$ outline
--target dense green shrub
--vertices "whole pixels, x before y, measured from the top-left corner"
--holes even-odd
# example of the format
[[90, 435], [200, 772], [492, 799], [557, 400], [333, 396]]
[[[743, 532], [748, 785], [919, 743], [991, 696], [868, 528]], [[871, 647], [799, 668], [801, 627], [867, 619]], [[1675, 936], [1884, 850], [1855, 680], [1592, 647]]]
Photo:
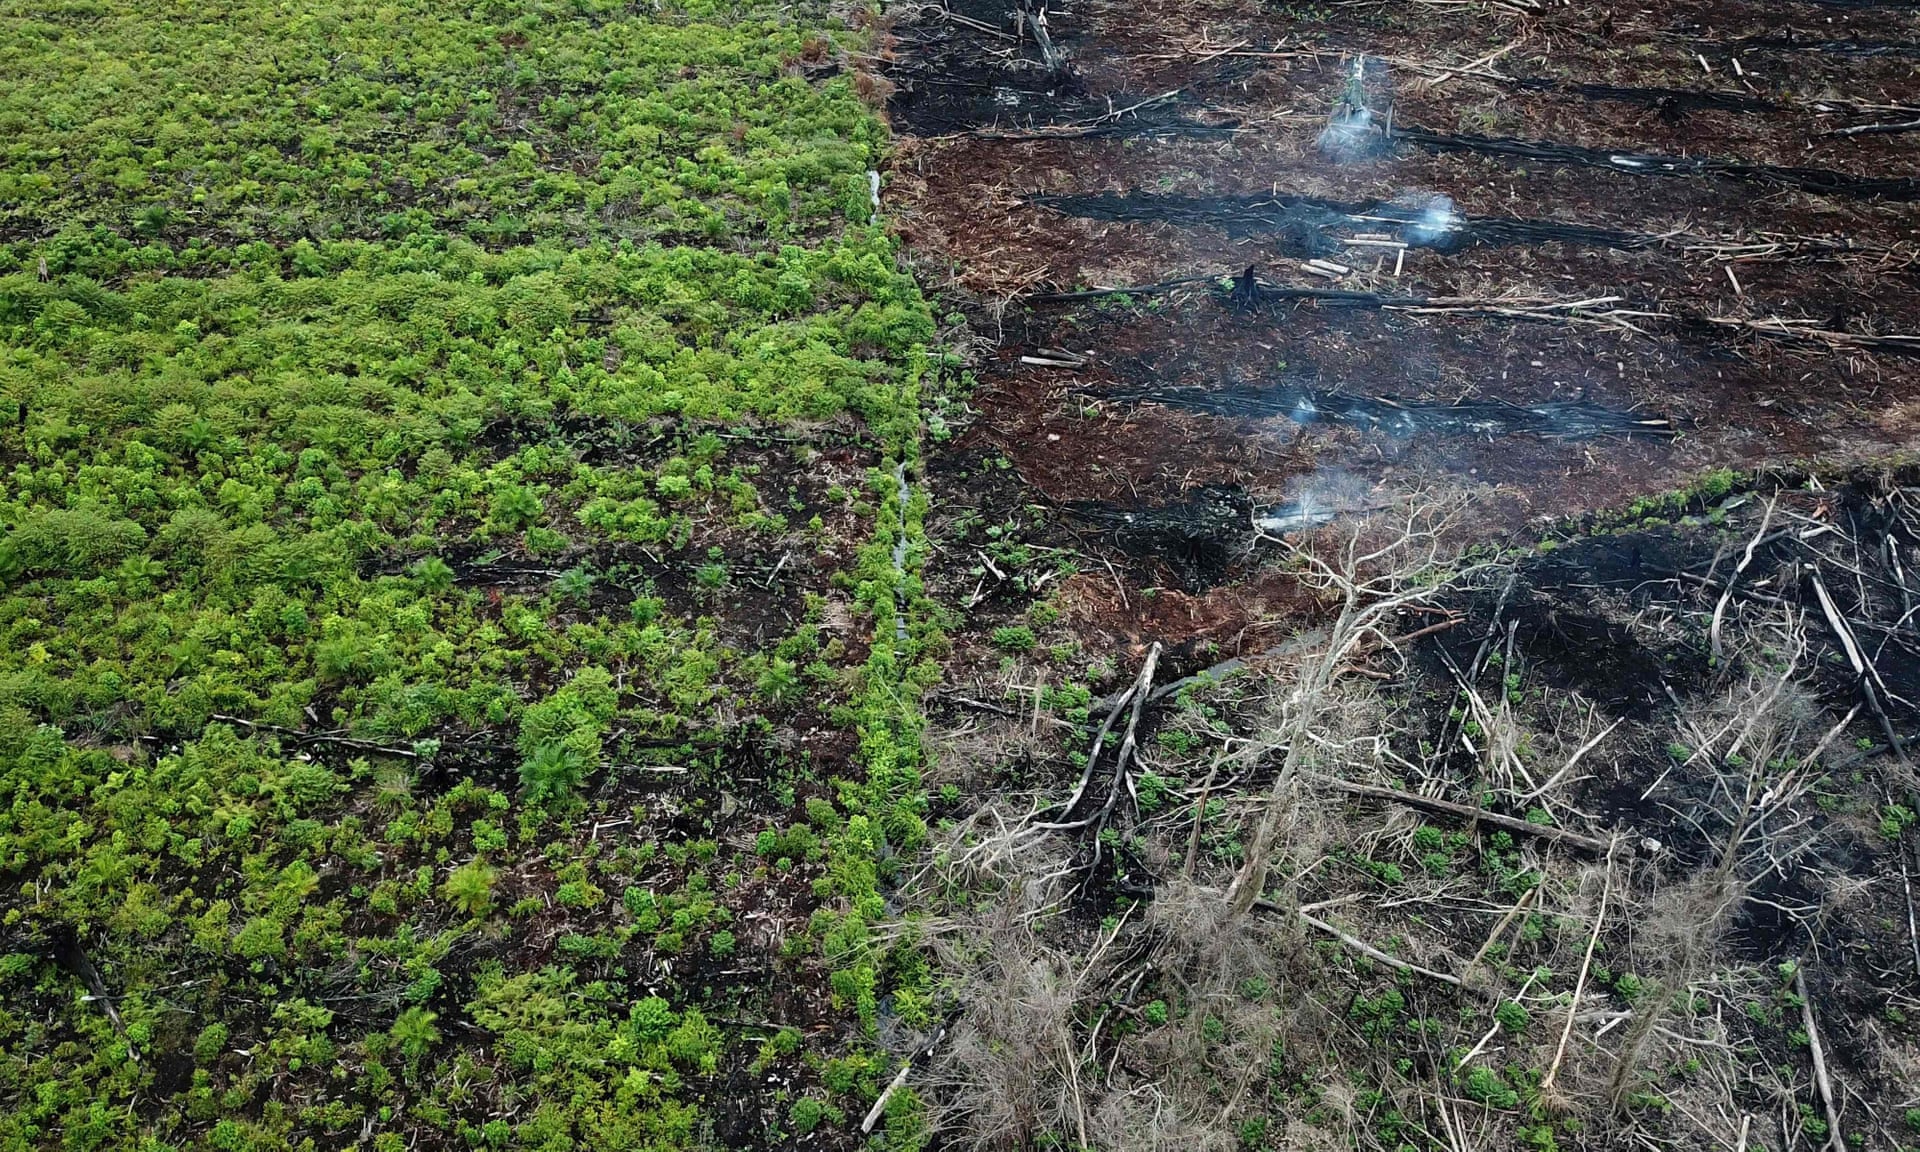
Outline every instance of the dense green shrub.
[[[0, 203], [10, 235], [105, 225], [136, 243], [192, 235], [224, 240], [401, 239], [428, 229], [464, 234], [494, 247], [591, 231], [704, 240], [736, 234], [787, 237], [846, 209], [845, 189], [877, 158], [882, 132], [843, 78], [810, 85], [792, 67], [809, 33], [772, 13], [727, 21], [632, 18], [632, 7], [609, 0], [538, 1], [495, 10], [417, 0], [334, 0], [320, 10], [241, 0], [214, 9], [173, 7], [164, 19], [128, 3], [21, 9], [0, 17], [0, 63], [13, 81], [0, 96]], [[550, 326], [556, 313], [550, 296], [523, 299], [516, 327]], [[770, 293], [767, 303], [800, 306], [804, 289]], [[304, 269], [325, 270], [324, 255], [303, 252]]]
[[[792, 963], [872, 1024], [882, 994], [924, 1003], [926, 972], [889, 964], [864, 929], [881, 913], [879, 857], [922, 839], [916, 658], [931, 625], [917, 577], [890, 562], [897, 534], [916, 539], [925, 506], [809, 507], [736, 443], [808, 443], [826, 425], [879, 475], [914, 454], [929, 315], [864, 198], [885, 134], [844, 75], [809, 81], [798, 60], [862, 43], [818, 14], [589, 0], [136, 6], [116, 0], [72, 0], [0, 16], [0, 413], [0, 911], [12, 950], [0, 967], [0, 1148], [657, 1148], [692, 1146], [727, 1056], [732, 990], [689, 981], [640, 997], [634, 976], [658, 953], [711, 963], [775, 962], [733, 916], [779, 860], [804, 873]], [[859, 668], [817, 634], [833, 560], [808, 585], [810, 623], [760, 642], [734, 626], [732, 595], [766, 577], [764, 555], [796, 550], [844, 557], [881, 625]], [[748, 838], [716, 835], [704, 810], [650, 822], [611, 767], [683, 769], [702, 791], [748, 794]], [[840, 713], [859, 730], [858, 762], [788, 757], [767, 734], [807, 708]], [[84, 950], [114, 995], [118, 1027], [59, 958], [64, 941]], [[729, 777], [748, 737], [775, 749], [773, 776]], [[812, 915], [831, 933], [832, 956], [810, 953]], [[739, 850], [765, 830], [779, 855]], [[896, 645], [894, 606], [916, 623]]]

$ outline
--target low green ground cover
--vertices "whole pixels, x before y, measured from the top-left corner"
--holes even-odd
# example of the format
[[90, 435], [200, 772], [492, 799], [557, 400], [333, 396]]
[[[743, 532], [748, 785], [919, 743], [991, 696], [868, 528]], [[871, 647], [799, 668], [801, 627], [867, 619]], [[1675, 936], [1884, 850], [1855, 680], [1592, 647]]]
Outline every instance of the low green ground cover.
[[[133, 5], [115, 1], [1, 9], [0, 326], [0, 1148], [670, 1148], [846, 1139], [822, 1119], [864, 1107], [882, 1070], [866, 1049], [882, 998], [909, 1017], [928, 1013], [925, 967], [870, 941], [887, 856], [921, 837], [917, 692], [941, 637], [917, 580], [922, 501], [893, 476], [915, 464], [929, 313], [872, 216], [867, 181], [884, 133], [843, 68], [864, 38], [821, 12], [564, 4]], [[899, 1143], [918, 1131], [910, 1092], [893, 1106]]]

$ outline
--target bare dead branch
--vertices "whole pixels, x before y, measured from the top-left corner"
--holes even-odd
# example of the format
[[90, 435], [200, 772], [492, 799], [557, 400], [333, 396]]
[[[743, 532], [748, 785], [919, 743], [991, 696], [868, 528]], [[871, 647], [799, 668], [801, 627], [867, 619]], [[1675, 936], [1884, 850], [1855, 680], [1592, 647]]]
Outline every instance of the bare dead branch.
[[1613, 884], [1612, 860], [1610, 854], [1606, 860], [1605, 879], [1601, 898], [1569, 1007], [1567, 1016], [1556, 1049], [1555, 1055], [1539, 1086], [1539, 1092], [1544, 1101], [1553, 1099], [1553, 1088], [1564, 1059], [1567, 1046], [1585, 988], [1594, 952], [1602, 929]]
[[[1290, 914], [1302, 922], [1337, 939], [1342, 943], [1372, 960], [1398, 970], [1415, 974], [1462, 989], [1467, 987], [1459, 977], [1410, 963], [1382, 951], [1318, 918], [1300, 910]], [[1252, 907], [1261, 911], [1284, 917], [1289, 915], [1286, 909], [1271, 901], [1260, 899], [1253, 902]]]
[[1804, 964], [1796, 964], [1794, 974], [1795, 990], [1801, 1002], [1804, 1027], [1807, 1034], [1811, 1060], [1814, 1068], [1816, 1086], [1828, 1125], [1828, 1148], [1844, 1152], [1846, 1147], [1840, 1118], [1836, 1107], [1834, 1090], [1817, 1025], [1810, 995], [1804, 977]]
[[1563, 844], [1592, 854], [1603, 855], [1609, 850], [1610, 841], [1552, 826], [1542, 825], [1458, 803], [1377, 786], [1358, 783], [1325, 776], [1313, 776], [1315, 781], [1344, 792], [1393, 802], [1439, 814], [1451, 815], [1470, 823], [1489, 824], [1511, 832]]

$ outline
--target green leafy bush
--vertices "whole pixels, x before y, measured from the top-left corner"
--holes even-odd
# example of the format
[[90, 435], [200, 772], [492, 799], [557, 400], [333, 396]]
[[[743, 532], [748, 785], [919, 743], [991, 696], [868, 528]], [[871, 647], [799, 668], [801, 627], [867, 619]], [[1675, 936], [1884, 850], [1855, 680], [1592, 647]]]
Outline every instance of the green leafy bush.
[[1520, 1102], [1519, 1094], [1493, 1069], [1483, 1066], [1477, 1066], [1468, 1073], [1462, 1086], [1468, 1097], [1492, 1108], [1510, 1110], [1517, 1108]]
[[492, 907], [492, 894], [498, 871], [479, 860], [474, 860], [452, 871], [441, 889], [447, 899], [467, 915], [473, 917], [484, 915]]
[[992, 634], [991, 639], [994, 646], [1010, 652], [1029, 652], [1034, 648], [1037, 642], [1031, 629], [1023, 625], [997, 627]]

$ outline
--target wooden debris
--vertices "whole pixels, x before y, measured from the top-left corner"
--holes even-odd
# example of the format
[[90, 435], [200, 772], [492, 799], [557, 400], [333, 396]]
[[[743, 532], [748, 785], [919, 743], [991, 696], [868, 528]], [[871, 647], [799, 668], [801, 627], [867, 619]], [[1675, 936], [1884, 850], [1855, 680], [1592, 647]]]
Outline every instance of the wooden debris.
[[271, 732], [302, 744], [323, 744], [348, 748], [353, 750], [408, 759], [419, 759], [419, 753], [409, 748], [384, 745], [371, 741], [328, 733], [313, 733], [273, 724], [253, 721], [231, 715], [215, 713], [210, 715], [210, 720], [242, 726], [251, 730]]
[[1606, 861], [1606, 870], [1603, 891], [1581, 967], [1571, 999], [1565, 1023], [1551, 1065], [1539, 1085], [1539, 1094], [1544, 1099], [1551, 1100], [1553, 1086], [1564, 1059], [1568, 1043], [1585, 989], [1593, 956], [1603, 925], [1613, 882], [1612, 860], [1610, 854]]
[[1859, 682], [1860, 689], [1870, 709], [1879, 721], [1889, 746], [1898, 761], [1904, 764], [1907, 760], [1905, 747], [1880, 701], [1876, 686], [1885, 687], [1873, 665], [1865, 656], [1847, 621], [1840, 613], [1817, 570], [1810, 574], [1810, 581], [1829, 626], [1834, 632]]
[[1828, 1127], [1827, 1147], [1838, 1152], [1847, 1152], [1840, 1117], [1837, 1110], [1834, 1091], [1804, 974], [1804, 964], [1796, 963], [1794, 974], [1795, 991], [1801, 1002], [1804, 1029], [1807, 1035], [1810, 1055], [1814, 1070], [1816, 1088], [1821, 1101]]
[[140, 1057], [131, 1038], [127, 1034], [124, 1022], [98, 971], [86, 955], [73, 931], [64, 927], [58, 930], [53, 949], [53, 958], [62, 969], [82, 980], [88, 989], [87, 1000], [99, 1004], [115, 1030], [126, 1041], [129, 1059], [138, 1064]]
[[1150, 647], [1132, 693], [1132, 705], [1126, 730], [1116, 758], [1113, 782], [1106, 802], [1093, 822], [1094, 840], [1093, 862], [1097, 865], [1103, 846], [1100, 837], [1116, 803], [1123, 784], [1128, 784], [1128, 767], [1137, 746], [1138, 726], [1146, 705], [1162, 648], [1159, 642], [1155, 642]]
[[1436, 813], [1454, 816], [1465, 821], [1491, 825], [1516, 834], [1530, 836], [1569, 846], [1593, 854], [1606, 854], [1610, 847], [1610, 841], [1548, 825], [1542, 825], [1458, 803], [1377, 786], [1348, 781], [1333, 777], [1316, 775], [1309, 778], [1346, 793], [1384, 800]]
[[[1056, 810], [1063, 816], [1069, 816], [1080, 804], [1090, 784], [1104, 744], [1118, 718], [1120, 712], [1140, 690], [1137, 678], [1135, 684], [1113, 699], [1107, 716], [1097, 733], [1081, 777], [1072, 795]], [[1056, 823], [1036, 823], [1029, 826], [1033, 830], [1067, 830], [1083, 826], [1083, 823], [1069, 821]], [[1154, 653], [1157, 658], [1158, 644]]]
[[1916, 914], [1912, 883], [1912, 874], [1903, 860], [1902, 868], [1903, 891], [1905, 898], [1911, 952], [1916, 979], [1920, 979], [1920, 920]]
[[[1467, 987], [1459, 977], [1417, 965], [1390, 955], [1320, 919], [1302, 910], [1295, 913], [1298, 919], [1312, 927], [1334, 937], [1342, 943], [1372, 960], [1398, 970], [1418, 975], [1459, 988]], [[1253, 907], [1267, 913], [1283, 916], [1287, 913], [1280, 905], [1264, 899], [1253, 901]]]
[[1848, 137], [1879, 134], [1893, 134], [1920, 131], [1920, 118], [1908, 121], [1889, 123], [1873, 123], [1823, 131], [1817, 134], [1824, 137]]
[[1039, 5], [1037, 11], [1023, 0], [1020, 5], [1020, 12], [1027, 28], [1031, 31], [1045, 67], [1049, 72], [1058, 71], [1065, 65], [1065, 58], [1053, 46], [1049, 33], [1044, 1]]
[[1755, 319], [1733, 316], [1702, 316], [1705, 322], [1721, 326], [1741, 328], [1762, 336], [1785, 341], [1823, 345], [1831, 349], [1847, 348], [1920, 353], [1920, 335], [1898, 334], [1862, 334], [1838, 331], [1821, 327], [1817, 321], [1769, 317]]
[[[1095, 745], [1074, 795], [1060, 811], [1063, 820], [1029, 823], [1023, 832], [1091, 830], [1091, 849], [1084, 867], [1085, 882], [1093, 877], [1107, 849], [1101, 835], [1117, 804], [1122, 790], [1129, 787], [1128, 766], [1137, 745], [1138, 726], [1147, 703], [1162, 647], [1157, 641], [1151, 645], [1133, 686], [1113, 707], [1096, 738]], [[1116, 720], [1121, 707], [1130, 700], [1131, 707], [1128, 723], [1114, 763], [1113, 776], [1105, 802], [1089, 815], [1078, 819], [1068, 819], [1084, 798], [1102, 747]]]
[[909, 1056], [892, 1080], [879, 1096], [863, 1120], [860, 1129], [863, 1134], [870, 1134], [881, 1117], [894, 1094], [902, 1087], [915, 1064], [930, 1059], [950, 1030], [950, 1025], [944, 1022], [926, 1045]]
[[[1847, 349], [1920, 355], [1920, 334], [1843, 332], [1820, 327], [1817, 321], [1704, 314], [1658, 306], [1651, 309], [1622, 307], [1624, 296], [1601, 296], [1562, 301], [1537, 296], [1459, 297], [1389, 296], [1383, 294], [1260, 284], [1258, 294], [1278, 298], [1318, 299], [1425, 315], [1473, 315], [1587, 326], [1645, 335], [1649, 325], [1704, 324], [1740, 329], [1766, 338], [1835, 351]], [[1026, 298], [1031, 303], [1067, 303], [1115, 295], [1153, 295], [1186, 286], [1219, 282], [1233, 274], [1190, 276], [1153, 284], [1032, 295]], [[1334, 281], [1352, 273], [1351, 267], [1316, 258], [1298, 265], [1306, 273]], [[1341, 238], [1341, 243], [1391, 247], [1396, 253], [1395, 278], [1402, 272], [1406, 243]], [[1736, 279], [1732, 279], [1737, 292], [1745, 291]]]

